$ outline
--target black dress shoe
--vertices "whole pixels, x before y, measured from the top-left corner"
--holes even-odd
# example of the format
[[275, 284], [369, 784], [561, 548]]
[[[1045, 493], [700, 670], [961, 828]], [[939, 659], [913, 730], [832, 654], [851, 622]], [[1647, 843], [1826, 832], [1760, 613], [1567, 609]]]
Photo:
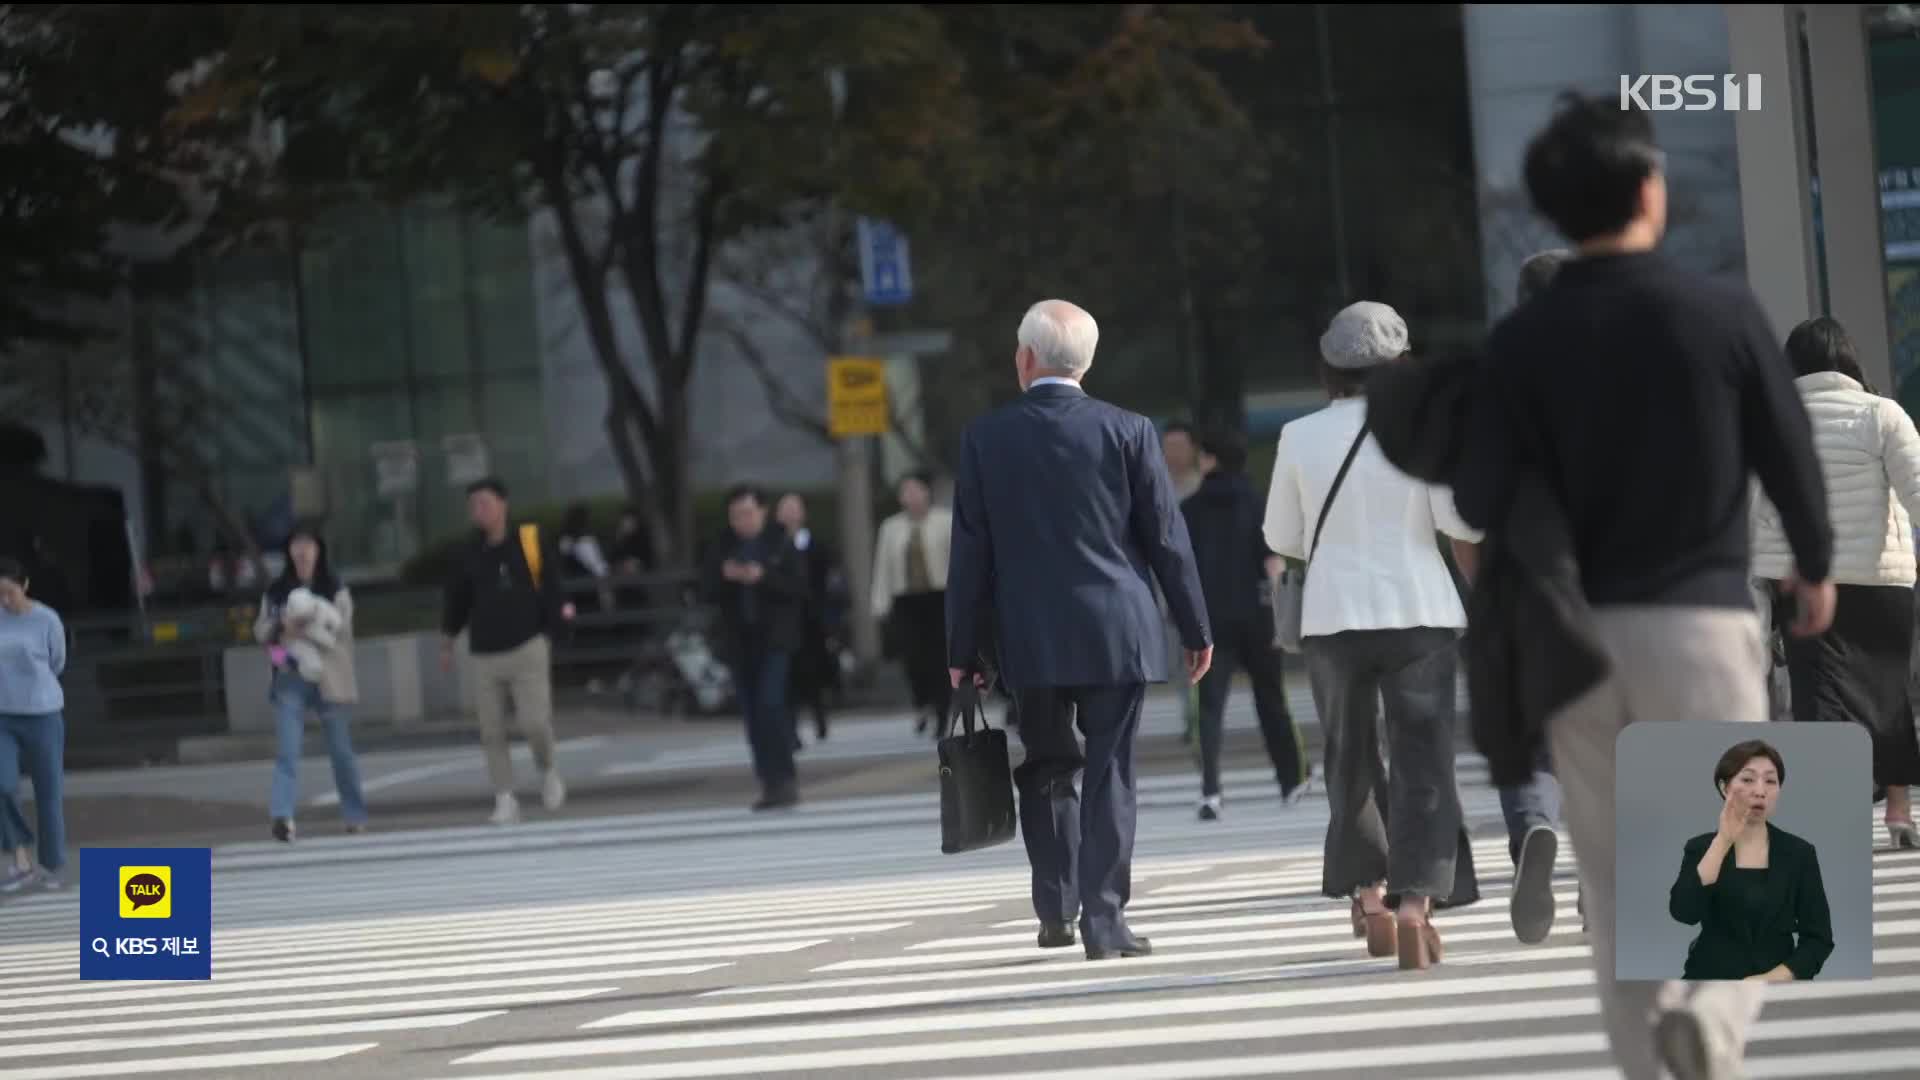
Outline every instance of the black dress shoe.
[[757, 812], [794, 807], [799, 801], [798, 788], [783, 786], [766, 792], [751, 808]]
[[1102, 949], [1088, 948], [1086, 954], [1088, 959], [1093, 961], [1121, 958], [1133, 958], [1151, 956], [1153, 952], [1149, 938], [1144, 937], [1136, 937], [1114, 949]]
[[1049, 949], [1069, 947], [1077, 943], [1076, 932], [1072, 923], [1050, 923], [1042, 922], [1038, 937], [1038, 946], [1043, 949]]

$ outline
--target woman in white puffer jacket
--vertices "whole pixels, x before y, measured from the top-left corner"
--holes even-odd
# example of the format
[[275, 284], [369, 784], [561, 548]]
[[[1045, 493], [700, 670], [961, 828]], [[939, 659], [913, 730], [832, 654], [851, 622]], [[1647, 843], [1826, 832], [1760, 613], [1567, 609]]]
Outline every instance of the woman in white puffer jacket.
[[[1913, 520], [1920, 517], [1920, 432], [1900, 404], [1867, 388], [1844, 329], [1832, 319], [1819, 318], [1800, 324], [1789, 337], [1785, 349], [1797, 375], [1796, 384], [1809, 414], [1826, 483], [1835, 550], [1833, 576], [1840, 590], [1833, 626], [1814, 638], [1787, 638], [1786, 651], [1794, 719], [1801, 721], [1850, 721], [1864, 726], [1873, 738], [1874, 786], [1885, 789], [1887, 826], [1894, 846], [1920, 848], [1920, 833], [1912, 821], [1909, 785], [1920, 784], [1920, 751], [1909, 694], [1909, 666], [1915, 631], [1915, 558]], [[1792, 558], [1776, 511], [1757, 491], [1754, 500], [1754, 577], [1774, 584], [1791, 572]], [[1776, 607], [1775, 626], [1791, 617]]]

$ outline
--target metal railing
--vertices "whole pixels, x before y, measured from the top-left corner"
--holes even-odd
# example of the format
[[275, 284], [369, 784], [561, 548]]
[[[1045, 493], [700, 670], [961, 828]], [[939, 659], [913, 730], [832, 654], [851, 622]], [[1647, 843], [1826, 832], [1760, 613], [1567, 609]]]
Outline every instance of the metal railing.
[[[257, 602], [78, 618], [69, 623], [70, 657], [66, 676], [69, 722], [81, 742], [91, 730], [98, 737], [151, 737], [157, 740], [226, 730], [225, 652], [233, 646], [251, 644]], [[709, 630], [714, 612], [695, 598], [696, 578], [687, 573], [565, 579], [561, 585], [580, 613], [552, 642], [557, 691], [582, 689], [596, 679], [611, 681], [662, 669], [660, 646], [672, 630]], [[400, 585], [355, 587], [355, 635], [359, 638], [405, 633], [434, 633], [440, 625], [443, 593], [438, 589]], [[630, 703], [647, 708], [660, 705], [643, 695], [629, 695]]]

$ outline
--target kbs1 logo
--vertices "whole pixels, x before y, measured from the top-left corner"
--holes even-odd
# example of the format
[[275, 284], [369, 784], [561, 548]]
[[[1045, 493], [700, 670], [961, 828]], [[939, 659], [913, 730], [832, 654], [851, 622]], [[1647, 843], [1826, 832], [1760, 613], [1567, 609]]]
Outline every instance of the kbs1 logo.
[[1759, 111], [1762, 106], [1762, 75], [1647, 75], [1631, 76], [1623, 74], [1620, 78], [1620, 110], [1637, 109], [1644, 111]]

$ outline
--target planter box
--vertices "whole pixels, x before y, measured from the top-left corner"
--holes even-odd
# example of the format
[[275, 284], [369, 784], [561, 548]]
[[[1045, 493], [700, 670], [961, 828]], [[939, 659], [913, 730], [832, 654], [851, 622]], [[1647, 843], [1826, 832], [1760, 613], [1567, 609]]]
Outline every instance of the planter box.
[[[473, 698], [463, 636], [451, 672], [442, 672], [439, 661], [440, 636], [436, 633], [414, 633], [355, 639], [354, 658], [360, 701], [352, 710], [355, 719], [385, 724], [398, 729], [424, 725], [428, 720], [469, 715]], [[228, 728], [231, 733], [274, 731], [273, 711], [268, 699], [272, 671], [262, 646], [250, 645], [231, 648], [225, 651], [224, 666]]]

